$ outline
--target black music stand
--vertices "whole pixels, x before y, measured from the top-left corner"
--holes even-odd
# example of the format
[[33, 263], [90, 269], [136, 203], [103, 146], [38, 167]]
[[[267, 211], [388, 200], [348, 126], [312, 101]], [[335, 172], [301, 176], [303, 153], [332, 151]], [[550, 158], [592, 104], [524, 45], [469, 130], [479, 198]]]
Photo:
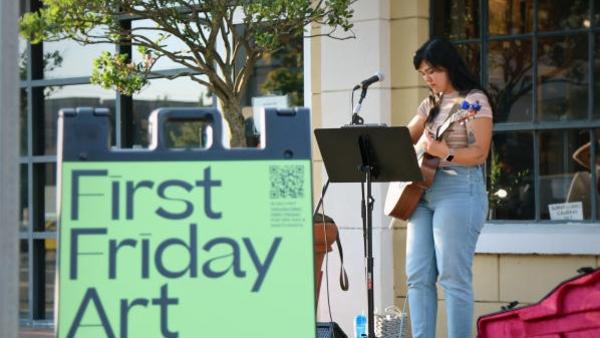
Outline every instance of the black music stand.
[[[361, 210], [361, 215], [363, 222], [363, 234], [367, 272], [368, 318], [368, 338], [375, 338], [374, 325], [373, 266], [372, 233], [372, 215], [374, 200], [371, 193], [371, 182], [410, 181], [419, 181], [423, 179], [419, 167], [408, 129], [404, 127], [391, 127], [360, 125], [352, 125], [347, 127], [327, 129], [318, 129], [314, 131], [330, 182], [341, 183], [360, 182], [362, 191]], [[367, 186], [367, 202], [365, 202], [364, 182]]]

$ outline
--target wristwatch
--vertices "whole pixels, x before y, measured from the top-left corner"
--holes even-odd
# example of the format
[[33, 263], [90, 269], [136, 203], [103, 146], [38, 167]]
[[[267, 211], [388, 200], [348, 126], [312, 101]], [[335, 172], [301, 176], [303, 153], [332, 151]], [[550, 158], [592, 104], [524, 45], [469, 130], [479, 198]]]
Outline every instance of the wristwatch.
[[453, 148], [449, 148], [448, 150], [448, 154], [445, 159], [445, 161], [450, 162], [454, 159], [454, 150]]

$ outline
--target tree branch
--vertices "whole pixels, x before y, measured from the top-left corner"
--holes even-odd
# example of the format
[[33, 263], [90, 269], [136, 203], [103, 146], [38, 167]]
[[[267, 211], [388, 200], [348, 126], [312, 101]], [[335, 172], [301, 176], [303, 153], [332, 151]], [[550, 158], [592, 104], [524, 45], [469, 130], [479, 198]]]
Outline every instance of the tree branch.
[[204, 86], [206, 86], [209, 91], [214, 91], [214, 89], [211, 83], [207, 81], [197, 77], [197, 74], [190, 74], [189, 77], [194, 81]]
[[302, 37], [306, 38], [323, 37], [327, 37], [336, 40], [345, 40], [357, 38], [353, 31], [351, 36], [341, 37], [332, 36], [330, 31], [330, 33], [313, 34], [309, 35], [305, 35]]

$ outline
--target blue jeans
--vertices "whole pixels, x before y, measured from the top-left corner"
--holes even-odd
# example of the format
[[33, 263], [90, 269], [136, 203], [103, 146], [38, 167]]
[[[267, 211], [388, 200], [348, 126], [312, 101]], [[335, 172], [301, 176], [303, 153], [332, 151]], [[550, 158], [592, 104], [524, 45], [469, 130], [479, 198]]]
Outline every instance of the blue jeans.
[[407, 228], [407, 242], [406, 269], [412, 333], [413, 338], [435, 338], [437, 307], [437, 296], [436, 281], [438, 280], [445, 293], [448, 338], [464, 338], [471, 337], [473, 315], [472, 262], [478, 236], [486, 218], [488, 205], [483, 174], [481, 166], [454, 166], [438, 169], [432, 185], [424, 194], [415, 211], [409, 220]]

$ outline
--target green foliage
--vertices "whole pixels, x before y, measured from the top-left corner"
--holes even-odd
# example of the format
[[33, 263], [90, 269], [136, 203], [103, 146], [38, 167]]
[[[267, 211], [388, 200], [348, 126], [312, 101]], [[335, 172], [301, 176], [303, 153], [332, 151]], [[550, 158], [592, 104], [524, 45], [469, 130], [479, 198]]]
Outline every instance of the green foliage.
[[101, 0], [42, 0], [44, 7], [37, 12], [27, 13], [20, 18], [20, 29], [22, 36], [34, 43], [38, 43], [44, 40], [52, 40], [64, 38], [71, 38], [77, 36], [82, 36], [90, 32], [90, 30], [99, 25], [117, 25], [116, 18], [110, 10], [119, 1]]
[[354, 26], [349, 20], [353, 14], [353, 10], [350, 8], [351, 0], [337, 0], [319, 1], [317, 5], [305, 0], [253, 0], [244, 5], [244, 10], [247, 18], [251, 18], [252, 22], [248, 19], [245, 23], [252, 26], [255, 30], [256, 44], [265, 50], [271, 51], [281, 47], [282, 42], [281, 37], [292, 34], [297, 34], [302, 35], [302, 28], [309, 22], [315, 22], [333, 27], [339, 27], [346, 31], [350, 30]]
[[[229, 101], [222, 107], [232, 107], [237, 111], [225, 111], [224, 114], [232, 129], [233, 138], [232, 143], [243, 142], [240, 103], [255, 64], [267, 53], [274, 53], [286, 46], [286, 39], [305, 35], [305, 28], [310, 22], [330, 26], [330, 32], [316, 35], [331, 36], [338, 28], [346, 32], [352, 28], [351, 18], [354, 11], [349, 7], [355, 0], [193, 0], [41, 0], [44, 6], [37, 12], [24, 14], [20, 19], [20, 29], [22, 36], [34, 43], [64, 39], [70, 39], [85, 44], [110, 43], [135, 46], [145, 58], [142, 62], [133, 63], [120, 55], [103, 54], [95, 60], [92, 81], [106, 88], [110, 87], [129, 95], [142, 89], [158, 59], [166, 58], [187, 70], [170, 77], [187, 76], [204, 86], [222, 102]], [[128, 27], [122, 23], [128, 18], [140, 20], [142, 27]], [[234, 12], [240, 12], [244, 14], [242, 23], [234, 21]], [[347, 38], [353, 35], [345, 32]]]
[[136, 64], [127, 61], [128, 56], [124, 54], [113, 55], [108, 52], [103, 52], [99, 57], [94, 60], [94, 66], [91, 78], [92, 83], [97, 84], [106, 89], [108, 89], [114, 86], [118, 91], [126, 95], [131, 95], [141, 89], [147, 82], [147, 78], [142, 75], [144, 66], [140, 63]]
[[[43, 58], [42, 64], [44, 72], [48, 72], [61, 67], [62, 66], [63, 58], [59, 51], [55, 51], [50, 53], [51, 52], [44, 53]], [[28, 54], [27, 50], [24, 50], [19, 57], [19, 73], [21, 79], [25, 79], [27, 76]]]

